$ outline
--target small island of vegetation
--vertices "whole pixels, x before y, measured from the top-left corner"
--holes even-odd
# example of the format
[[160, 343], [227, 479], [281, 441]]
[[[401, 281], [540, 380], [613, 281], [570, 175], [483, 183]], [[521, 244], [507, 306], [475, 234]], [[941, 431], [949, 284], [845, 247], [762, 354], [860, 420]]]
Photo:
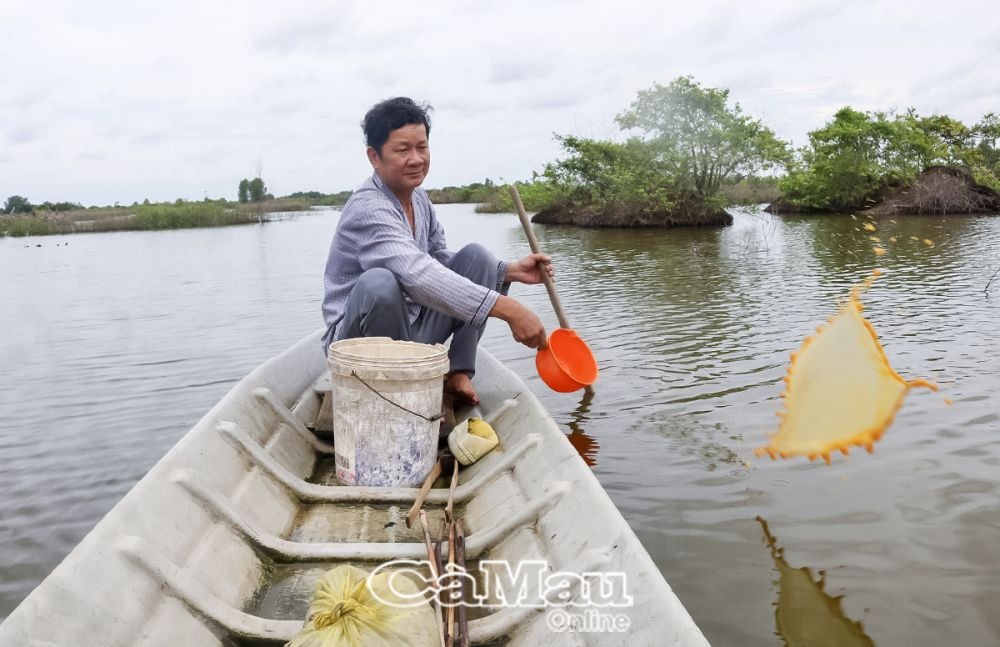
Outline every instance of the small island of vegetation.
[[921, 116], [911, 109], [901, 114], [889, 112], [862, 112], [846, 107], [838, 111], [829, 123], [809, 133], [809, 144], [797, 151], [779, 183], [782, 198], [769, 206], [769, 210], [776, 213], [843, 213], [867, 209], [895, 213], [985, 213], [1000, 211], [1000, 151], [997, 146], [1000, 135], [1000, 117], [990, 112], [972, 127], [946, 115]]

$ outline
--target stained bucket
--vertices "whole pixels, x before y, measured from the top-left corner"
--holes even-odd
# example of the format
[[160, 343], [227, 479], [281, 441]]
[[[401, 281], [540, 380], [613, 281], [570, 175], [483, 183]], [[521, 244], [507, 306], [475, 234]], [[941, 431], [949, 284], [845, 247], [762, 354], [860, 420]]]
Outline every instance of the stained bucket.
[[333, 417], [336, 476], [344, 485], [420, 487], [436, 460], [442, 402], [442, 379], [449, 367], [446, 346], [397, 341], [384, 337], [343, 339], [330, 345], [328, 357], [333, 387]]

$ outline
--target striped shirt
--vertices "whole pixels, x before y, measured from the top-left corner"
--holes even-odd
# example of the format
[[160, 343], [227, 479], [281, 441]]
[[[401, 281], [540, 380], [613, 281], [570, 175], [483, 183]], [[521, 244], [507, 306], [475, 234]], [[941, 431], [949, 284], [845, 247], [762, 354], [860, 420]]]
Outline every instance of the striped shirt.
[[498, 261], [496, 285], [493, 290], [477, 284], [451, 271], [445, 266], [455, 253], [446, 248], [445, 236], [426, 191], [419, 187], [411, 194], [416, 229], [412, 231], [400, 202], [377, 174], [373, 173], [352, 195], [343, 209], [331, 246], [325, 273], [325, 296], [322, 309], [327, 329], [326, 340], [332, 339], [335, 328], [344, 315], [347, 299], [355, 283], [364, 271], [374, 268], [386, 268], [396, 276], [409, 302], [408, 307], [411, 323], [416, 320], [422, 305], [476, 326], [484, 324], [502, 290], [508, 262]]

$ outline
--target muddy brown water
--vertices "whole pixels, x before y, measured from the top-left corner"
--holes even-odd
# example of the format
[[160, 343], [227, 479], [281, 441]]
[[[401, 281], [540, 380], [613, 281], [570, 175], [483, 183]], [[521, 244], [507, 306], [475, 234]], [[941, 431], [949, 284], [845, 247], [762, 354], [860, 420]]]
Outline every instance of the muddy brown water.
[[[835, 459], [833, 465], [753, 459], [753, 451], [774, 428], [787, 356], [876, 264], [866, 232], [850, 217], [777, 218], [744, 212], [729, 228], [659, 231], [598, 231], [539, 226], [540, 244], [556, 258], [560, 296], [572, 322], [596, 353], [602, 372], [592, 401], [548, 391], [534, 373], [532, 354], [514, 343], [502, 322], [491, 322], [483, 343], [525, 379], [588, 462], [709, 640], [718, 645], [823, 644], [807, 632], [851, 631], [862, 645], [987, 645], [1000, 643], [1000, 566], [995, 558], [1000, 525], [1000, 280], [987, 295], [982, 289], [1000, 264], [1000, 217], [902, 217], [878, 222], [888, 254], [876, 263], [887, 272], [863, 300], [896, 371], [938, 381], [942, 393], [913, 392], [874, 453]], [[0, 240], [0, 541], [0, 617], [8, 614], [152, 465], [243, 375], [318, 326], [322, 268], [337, 214], [329, 211], [262, 226], [163, 232], [131, 232]], [[468, 204], [439, 207], [452, 246], [478, 240], [508, 258], [528, 252], [514, 215], [476, 215]], [[514, 292], [555, 325], [542, 286], [515, 286]]]

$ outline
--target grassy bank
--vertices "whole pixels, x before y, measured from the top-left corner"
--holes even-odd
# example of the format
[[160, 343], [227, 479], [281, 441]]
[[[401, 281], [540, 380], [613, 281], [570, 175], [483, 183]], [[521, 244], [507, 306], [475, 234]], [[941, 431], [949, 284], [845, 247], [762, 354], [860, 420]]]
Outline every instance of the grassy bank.
[[130, 207], [95, 208], [57, 212], [38, 210], [30, 214], [0, 215], [0, 236], [13, 236], [58, 235], [75, 233], [140, 230], [157, 230], [210, 227], [257, 223], [265, 221], [268, 213], [296, 211], [308, 211], [314, 203], [310, 200], [298, 198], [281, 198], [256, 204], [234, 203], [222, 200], [212, 201], [147, 204]]

